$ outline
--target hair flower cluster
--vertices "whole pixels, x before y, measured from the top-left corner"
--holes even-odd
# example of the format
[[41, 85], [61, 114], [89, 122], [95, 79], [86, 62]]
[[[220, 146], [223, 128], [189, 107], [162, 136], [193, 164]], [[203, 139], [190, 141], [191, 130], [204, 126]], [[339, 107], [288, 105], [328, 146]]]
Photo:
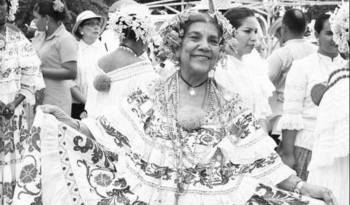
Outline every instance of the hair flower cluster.
[[338, 46], [340, 52], [345, 52], [343, 53], [349, 52], [349, 4], [350, 3], [346, 2], [342, 4], [340, 8], [338, 8], [331, 14], [330, 18], [331, 28], [334, 34], [333, 33], [333, 38], [335, 42]]
[[151, 37], [152, 31], [152, 24], [150, 18], [150, 13], [149, 8], [145, 6], [140, 4], [133, 4], [129, 5], [125, 5], [115, 12], [110, 14], [107, 28], [112, 30], [117, 33], [122, 41], [126, 36], [125, 32], [130, 29], [134, 32], [137, 40], [141, 39], [145, 43], [149, 41]]
[[53, 7], [54, 11], [58, 12], [62, 12], [64, 11], [64, 7], [65, 7], [64, 3], [59, 0], [54, 0], [53, 3]]
[[19, 1], [17, 0], [11, 0], [10, 3], [9, 7], [9, 11], [8, 20], [10, 21], [14, 21], [15, 19], [15, 15], [18, 9], [19, 5]]
[[[183, 12], [177, 15], [173, 18], [167, 22], [162, 25], [160, 29], [160, 35], [162, 38], [162, 42], [159, 49], [159, 55], [164, 56], [168, 56], [173, 62], [177, 62], [176, 52], [181, 45], [182, 40], [184, 36], [184, 28], [190, 17], [192, 15], [200, 12], [196, 10], [191, 9]], [[230, 46], [234, 47], [235, 45], [232, 40], [233, 38], [234, 30], [229, 21], [218, 11], [213, 12], [209, 13], [210, 17], [214, 19], [222, 33], [222, 38], [220, 43], [222, 50], [221, 48], [222, 53], [226, 53], [224, 44], [231, 42]]]

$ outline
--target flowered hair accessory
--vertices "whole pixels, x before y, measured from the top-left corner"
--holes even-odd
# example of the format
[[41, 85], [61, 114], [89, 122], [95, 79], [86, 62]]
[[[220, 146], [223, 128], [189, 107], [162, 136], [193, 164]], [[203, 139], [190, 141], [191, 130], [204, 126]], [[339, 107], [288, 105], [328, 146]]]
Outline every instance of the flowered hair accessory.
[[64, 7], [65, 7], [64, 3], [59, 0], [54, 0], [53, 3], [53, 10], [57, 12], [62, 12], [64, 11]]
[[19, 3], [19, 1], [17, 0], [11, 0], [9, 1], [10, 5], [8, 5], [9, 7], [9, 11], [8, 20], [10, 21], [14, 21], [15, 19], [15, 15], [18, 9]]
[[339, 51], [344, 53], [349, 52], [349, 2], [345, 2], [331, 14], [330, 19], [331, 28], [333, 32], [333, 38], [335, 42], [338, 46]]
[[145, 6], [140, 4], [133, 4], [129, 5], [125, 5], [115, 12], [110, 14], [107, 28], [115, 31], [120, 38], [121, 42], [126, 36], [127, 29], [131, 29], [135, 34], [137, 40], [141, 39], [144, 43], [148, 42], [151, 37], [152, 31], [152, 24], [150, 18], [150, 13], [149, 8]]
[[[189, 9], [177, 15], [169, 21], [163, 24], [160, 29], [160, 35], [162, 38], [162, 43], [159, 49], [159, 55], [167, 56], [174, 62], [178, 61], [176, 54], [177, 49], [178, 50], [181, 45], [182, 40], [184, 36], [184, 29], [185, 25], [189, 22], [191, 15], [197, 15], [203, 13], [197, 10]], [[235, 31], [232, 26], [226, 18], [218, 11], [213, 8], [212, 2], [209, 1], [209, 10], [207, 13], [217, 24], [219, 28], [222, 32], [222, 37], [220, 42], [221, 48], [221, 53], [225, 53], [225, 44], [229, 44], [234, 48], [235, 42], [234, 35]]]

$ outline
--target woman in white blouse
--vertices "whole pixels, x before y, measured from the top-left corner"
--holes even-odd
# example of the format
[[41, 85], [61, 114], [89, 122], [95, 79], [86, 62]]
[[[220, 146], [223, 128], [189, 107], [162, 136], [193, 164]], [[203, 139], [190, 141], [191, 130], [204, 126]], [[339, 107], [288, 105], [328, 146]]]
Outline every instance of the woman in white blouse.
[[89, 105], [89, 101], [94, 98], [96, 91], [93, 87], [93, 78], [97, 75], [98, 71], [96, 67], [98, 59], [107, 53], [107, 52], [104, 46], [98, 39], [106, 24], [105, 18], [101, 16], [95, 14], [94, 12], [88, 10], [84, 11], [78, 15], [77, 20], [73, 28], [72, 32], [75, 37], [79, 40], [78, 61], [78, 71], [77, 76], [71, 89], [73, 99], [72, 112], [72, 117], [78, 119], [85, 116], [91, 108]]
[[326, 82], [330, 73], [343, 65], [344, 61], [340, 56], [336, 45], [333, 40], [333, 32], [331, 31], [328, 14], [323, 14], [315, 21], [315, 34], [318, 39], [319, 48], [317, 52], [309, 56], [294, 62], [287, 76], [285, 91], [285, 99], [283, 107], [283, 114], [278, 126], [282, 131], [282, 142], [281, 146], [282, 154], [282, 158], [286, 164], [295, 169], [299, 177], [306, 181], [308, 174], [307, 168], [311, 158], [311, 151], [315, 140], [313, 133], [315, 127], [318, 109], [311, 99], [311, 90], [314, 85], [319, 83]]
[[237, 30], [235, 37], [237, 40], [236, 50], [231, 53], [223, 64], [216, 69], [215, 78], [219, 85], [231, 91], [240, 95], [248, 106], [253, 112], [265, 130], [269, 131], [267, 117], [272, 113], [268, 101], [268, 97], [272, 94], [273, 86], [268, 77], [266, 68], [268, 68], [264, 61], [257, 52], [253, 52], [257, 41], [259, 24], [253, 11], [247, 8], [234, 8], [227, 11], [224, 15], [229, 21], [232, 26]]

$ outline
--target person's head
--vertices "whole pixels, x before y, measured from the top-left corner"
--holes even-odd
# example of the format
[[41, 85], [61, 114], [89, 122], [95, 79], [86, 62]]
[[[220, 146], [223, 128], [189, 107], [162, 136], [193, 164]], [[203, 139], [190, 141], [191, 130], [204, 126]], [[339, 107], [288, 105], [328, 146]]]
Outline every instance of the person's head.
[[242, 56], [251, 52], [255, 46], [258, 36], [258, 30], [259, 24], [257, 19], [253, 10], [243, 7], [236, 7], [238, 8], [233, 8], [227, 11], [224, 15], [229, 21], [233, 28], [236, 29], [235, 38], [236, 38], [238, 42], [237, 49], [237, 55]]
[[77, 16], [76, 22], [73, 28], [72, 32], [77, 39], [79, 40], [83, 39], [86, 43], [90, 44], [95, 42], [98, 38], [104, 28], [105, 24], [105, 19], [101, 16], [97, 15], [93, 12], [89, 10], [85, 11], [84, 11]]
[[6, 22], [8, 17], [9, 7], [9, 0], [0, 0], [0, 26], [4, 25]]
[[318, 40], [319, 47], [319, 51], [324, 54], [331, 56], [336, 56], [338, 53], [338, 48], [333, 39], [333, 33], [331, 29], [329, 20], [330, 16], [329, 14], [323, 14], [317, 18], [314, 25], [315, 35]]
[[58, 23], [63, 21], [66, 17], [66, 11], [65, 4], [60, 0], [40, 0], [34, 7], [33, 14], [35, 19], [35, 23], [38, 30], [39, 31], [46, 31], [48, 26], [52, 25], [53, 24], [57, 25]]
[[131, 4], [129, 5], [125, 5], [115, 12], [110, 14], [108, 24], [108, 28], [113, 30], [120, 39], [120, 45], [126, 46], [133, 50], [138, 56], [145, 52], [152, 33], [152, 25], [150, 21], [150, 12], [148, 8], [140, 4]]
[[179, 14], [163, 26], [160, 33], [162, 38], [162, 48], [169, 58], [179, 65], [181, 70], [184, 70], [188, 73], [195, 75], [199, 75], [208, 74], [209, 71], [214, 68], [220, 56], [220, 54], [224, 49], [224, 43], [230, 38], [232, 38], [232, 28], [228, 21], [221, 15], [216, 12], [214, 16], [207, 13], [192, 11]]
[[299, 9], [290, 9], [285, 12], [285, 13], [282, 19], [282, 22], [281, 33], [283, 41], [292, 40], [290, 39], [297, 38], [302, 38], [305, 32], [307, 25], [307, 20], [305, 14]]

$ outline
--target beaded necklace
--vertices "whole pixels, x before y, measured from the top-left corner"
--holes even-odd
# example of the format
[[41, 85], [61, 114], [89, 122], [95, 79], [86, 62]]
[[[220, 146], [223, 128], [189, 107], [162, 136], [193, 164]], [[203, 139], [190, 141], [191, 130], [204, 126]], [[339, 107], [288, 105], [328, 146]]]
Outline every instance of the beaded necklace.
[[133, 50], [128, 47], [121, 45], [120, 44], [119, 48], [131, 54], [135, 57], [139, 57], [138, 56]]
[[[179, 94], [180, 87], [179, 86], [179, 79], [180, 75], [177, 71], [169, 80], [170, 86], [165, 89], [165, 97], [168, 102], [166, 106], [167, 123], [167, 127], [172, 144], [174, 154], [176, 170], [176, 177], [175, 181], [177, 184], [175, 195], [175, 205], [177, 205], [179, 200], [180, 195], [185, 191], [185, 180], [184, 165], [183, 163], [185, 158], [191, 161], [186, 155], [184, 148], [190, 150], [183, 136], [184, 133], [179, 124], [177, 120], [178, 115], [180, 95]], [[205, 102], [208, 110], [208, 112], [213, 110], [217, 104], [217, 94], [214, 88], [215, 87], [211, 79], [207, 84], [207, 93], [205, 98]], [[196, 156], [190, 156], [194, 158]]]

